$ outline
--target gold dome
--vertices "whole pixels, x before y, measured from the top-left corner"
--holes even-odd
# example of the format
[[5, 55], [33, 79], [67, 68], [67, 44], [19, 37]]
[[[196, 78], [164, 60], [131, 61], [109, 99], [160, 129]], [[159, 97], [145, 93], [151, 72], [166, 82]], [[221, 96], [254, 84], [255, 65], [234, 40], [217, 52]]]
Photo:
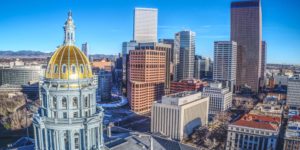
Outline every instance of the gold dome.
[[68, 80], [68, 79], [72, 80], [79, 79], [92, 78], [92, 73], [90, 63], [84, 53], [80, 51], [80, 49], [75, 46], [71, 45], [67, 45], [59, 48], [58, 48], [52, 56], [48, 64], [45, 77], [48, 79], [64, 79]]

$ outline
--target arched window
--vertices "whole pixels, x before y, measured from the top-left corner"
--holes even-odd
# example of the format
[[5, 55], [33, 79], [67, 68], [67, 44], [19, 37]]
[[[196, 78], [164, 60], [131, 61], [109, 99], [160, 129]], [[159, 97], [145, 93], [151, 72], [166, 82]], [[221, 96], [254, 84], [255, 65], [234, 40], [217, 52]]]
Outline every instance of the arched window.
[[56, 63], [54, 66], [54, 73], [58, 73], [58, 65]]
[[66, 64], [63, 64], [62, 67], [62, 73], [66, 73]]
[[62, 99], [62, 106], [63, 108], [67, 108], [67, 100], [64, 96]]
[[85, 107], [89, 107], [89, 101], [87, 96], [85, 96], [84, 99], [84, 105]]
[[75, 133], [74, 135], [74, 139], [75, 149], [78, 150], [80, 146], [79, 139], [79, 133]]
[[83, 64], [80, 64], [80, 70], [83, 75], [84, 72], [84, 68]]
[[71, 66], [72, 70], [72, 74], [75, 74], [76, 72], [76, 66], [74, 64]]
[[67, 130], [64, 134], [64, 140], [65, 148], [66, 150], [69, 149], [69, 139], [68, 132]]
[[55, 97], [53, 97], [52, 105], [54, 109], [57, 109], [57, 98]]
[[73, 97], [73, 102], [72, 103], [73, 107], [78, 108], [78, 98], [77, 97]]

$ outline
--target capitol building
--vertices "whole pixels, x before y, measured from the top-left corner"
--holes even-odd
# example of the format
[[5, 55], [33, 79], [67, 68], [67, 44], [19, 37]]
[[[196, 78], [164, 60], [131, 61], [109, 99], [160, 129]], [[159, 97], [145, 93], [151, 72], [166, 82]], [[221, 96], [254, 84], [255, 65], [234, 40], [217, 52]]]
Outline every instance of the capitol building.
[[36, 150], [100, 150], [104, 149], [103, 130], [102, 124], [103, 118], [103, 109], [96, 111], [96, 86], [93, 82], [92, 70], [88, 59], [83, 52], [75, 46], [75, 26], [72, 17], [72, 13], [69, 12], [67, 21], [65, 22], [64, 29], [64, 43], [54, 53], [48, 63], [44, 78], [41, 82], [40, 93], [41, 101], [41, 105], [37, 114], [34, 115], [33, 122], [35, 141], [34, 140]]

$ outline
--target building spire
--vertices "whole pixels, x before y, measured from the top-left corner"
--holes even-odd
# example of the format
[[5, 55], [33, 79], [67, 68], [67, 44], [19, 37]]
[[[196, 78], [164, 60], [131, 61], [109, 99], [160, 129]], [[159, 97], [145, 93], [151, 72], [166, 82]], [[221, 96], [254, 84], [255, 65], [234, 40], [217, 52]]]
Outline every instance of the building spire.
[[64, 45], [75, 45], [75, 25], [72, 18], [72, 14], [71, 9], [68, 13], [68, 18], [63, 28], [64, 28], [64, 34], [65, 32], [64, 39]]

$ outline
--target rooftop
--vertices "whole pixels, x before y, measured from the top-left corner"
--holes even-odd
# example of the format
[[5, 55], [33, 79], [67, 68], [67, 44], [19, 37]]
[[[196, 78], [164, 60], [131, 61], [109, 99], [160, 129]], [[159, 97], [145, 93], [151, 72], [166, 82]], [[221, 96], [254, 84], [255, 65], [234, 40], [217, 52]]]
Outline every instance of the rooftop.
[[254, 108], [254, 109], [250, 111], [250, 115], [251, 114], [266, 116], [272, 116], [281, 117], [283, 111], [283, 107], [281, 105], [266, 103], [258, 103]]
[[164, 97], [179, 98], [184, 97], [198, 93], [194, 91], [183, 91], [185, 92], [181, 92], [168, 95], [164, 96]]
[[168, 95], [162, 97], [161, 103], [163, 104], [170, 105], [180, 106], [197, 101], [199, 100], [204, 102], [205, 101], [206, 101], [205, 97], [202, 97], [202, 93], [201, 92], [191, 91], [183, 91], [185, 92], [181, 92]]
[[239, 120], [233, 123], [232, 125], [248, 127], [252, 128], [256, 128], [269, 130], [278, 131], [280, 126], [281, 118], [279, 117], [264, 116], [252, 114], [246, 114]]
[[183, 144], [179, 142], [175, 141], [155, 135], [153, 135], [146, 133], [135, 132], [118, 127], [113, 127], [112, 129], [113, 133], [111, 138], [105, 140], [107, 140], [107, 141], [105, 145], [111, 150], [134, 150], [151, 149], [172, 150], [197, 150], [198, 148]]
[[300, 138], [300, 116], [298, 115], [294, 115], [296, 116], [293, 116], [289, 119], [285, 135], [286, 138]]

